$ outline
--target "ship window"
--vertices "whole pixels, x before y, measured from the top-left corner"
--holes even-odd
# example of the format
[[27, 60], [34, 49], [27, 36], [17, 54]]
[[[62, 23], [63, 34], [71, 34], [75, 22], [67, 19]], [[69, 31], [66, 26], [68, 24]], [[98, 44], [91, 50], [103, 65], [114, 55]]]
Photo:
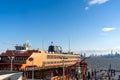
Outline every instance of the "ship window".
[[55, 60], [57, 57], [58, 56], [54, 56]]
[[43, 64], [47, 64], [47, 62], [43, 62]]
[[56, 58], [59, 58], [59, 56], [56, 56]]
[[52, 60], [54, 57], [52, 54], [51, 56]]
[[25, 60], [23, 56], [22, 59], [23, 60]]
[[60, 59], [60, 56], [57, 56], [57, 59]]
[[51, 56], [51, 60], [53, 58], [52, 54]]
[[53, 63], [56, 64], [56, 61]]
[[47, 58], [50, 59], [50, 55], [47, 55]]
[[49, 59], [49, 55], [47, 55], [48, 60]]
[[54, 54], [53, 56], [53, 60], [55, 58]]
[[17, 58], [16, 56], [14, 60], [17, 60]]
[[19, 57], [19, 60], [21, 60], [21, 57]]
[[18, 62], [19, 61], [19, 57], [17, 57]]
[[4, 57], [1, 59], [4, 60]]

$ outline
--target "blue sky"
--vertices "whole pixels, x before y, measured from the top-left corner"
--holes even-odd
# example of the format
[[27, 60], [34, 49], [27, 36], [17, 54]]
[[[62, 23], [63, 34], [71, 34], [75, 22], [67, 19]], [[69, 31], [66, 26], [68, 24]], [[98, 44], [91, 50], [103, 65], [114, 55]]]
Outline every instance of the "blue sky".
[[0, 3], [0, 51], [3, 51], [7, 49], [12, 49], [14, 45], [11, 44], [21, 44], [28, 40], [30, 41], [32, 45], [32, 49], [42, 48], [42, 41], [44, 45], [43, 49], [47, 49], [51, 42], [52, 41], [53, 41], [55, 45], [59, 45], [63, 47], [63, 50], [68, 50], [69, 42], [70, 39], [71, 50], [77, 51], [87, 49], [98, 49], [105, 48], [103, 49], [112, 48], [116, 48], [120, 47], [120, 18], [120, 0], [1, 0]]

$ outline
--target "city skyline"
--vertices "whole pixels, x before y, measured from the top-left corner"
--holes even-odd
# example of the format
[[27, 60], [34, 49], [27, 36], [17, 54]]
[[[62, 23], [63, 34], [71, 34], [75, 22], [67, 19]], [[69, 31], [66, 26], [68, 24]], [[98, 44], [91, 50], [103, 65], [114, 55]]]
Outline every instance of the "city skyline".
[[22, 44], [28, 40], [30, 41], [32, 45], [31, 49], [40, 49], [44, 48], [46, 51], [52, 40], [54, 45], [62, 46], [62, 47], [64, 51], [68, 51], [69, 49], [69, 40], [70, 42], [70, 49], [74, 51], [86, 50], [109, 49], [120, 49], [120, 36], [119, 38], [120, 30], [120, 22], [119, 24], [120, 18], [120, 4], [119, 6], [120, 1], [118, 0], [66, 0], [25, 0], [27, 1], [22, 0], [18, 1], [14, 0], [8, 1], [10, 0], [6, 0], [4, 1], [0, 1], [0, 30], [0, 37], [1, 35], [0, 42], [0, 52], [4, 51], [7, 49], [13, 49], [14, 44]]

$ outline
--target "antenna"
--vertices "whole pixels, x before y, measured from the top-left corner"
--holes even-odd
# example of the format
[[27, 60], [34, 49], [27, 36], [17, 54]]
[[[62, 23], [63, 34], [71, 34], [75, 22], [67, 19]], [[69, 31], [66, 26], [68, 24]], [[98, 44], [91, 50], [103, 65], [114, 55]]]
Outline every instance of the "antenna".
[[31, 47], [31, 44], [29, 40], [27, 40], [25, 44], [26, 47]]
[[31, 46], [31, 45], [28, 39], [23, 45], [23, 48], [24, 46], [27, 51]]
[[69, 40], [69, 54], [70, 52], [70, 38]]
[[53, 45], [53, 41], [51, 41], [51, 45]]
[[16, 44], [8, 42], [4, 42], [1, 44], [8, 45], [16, 45]]
[[42, 49], [44, 49], [44, 40], [42, 40]]

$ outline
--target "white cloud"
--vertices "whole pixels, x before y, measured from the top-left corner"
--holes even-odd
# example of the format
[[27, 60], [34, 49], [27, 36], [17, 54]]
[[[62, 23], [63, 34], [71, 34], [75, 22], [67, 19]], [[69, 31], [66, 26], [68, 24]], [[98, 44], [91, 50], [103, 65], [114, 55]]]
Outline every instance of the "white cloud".
[[85, 10], [88, 10], [89, 8], [90, 7], [85, 7]]
[[90, 5], [101, 4], [108, 2], [110, 0], [91, 0], [88, 4]]
[[103, 28], [102, 30], [103, 32], [107, 32], [112, 31], [117, 29], [115, 28]]
[[84, 8], [86, 9], [84, 10], [88, 10], [90, 6], [97, 4], [102, 4], [108, 2], [110, 0], [91, 0], [88, 2], [88, 6]]

